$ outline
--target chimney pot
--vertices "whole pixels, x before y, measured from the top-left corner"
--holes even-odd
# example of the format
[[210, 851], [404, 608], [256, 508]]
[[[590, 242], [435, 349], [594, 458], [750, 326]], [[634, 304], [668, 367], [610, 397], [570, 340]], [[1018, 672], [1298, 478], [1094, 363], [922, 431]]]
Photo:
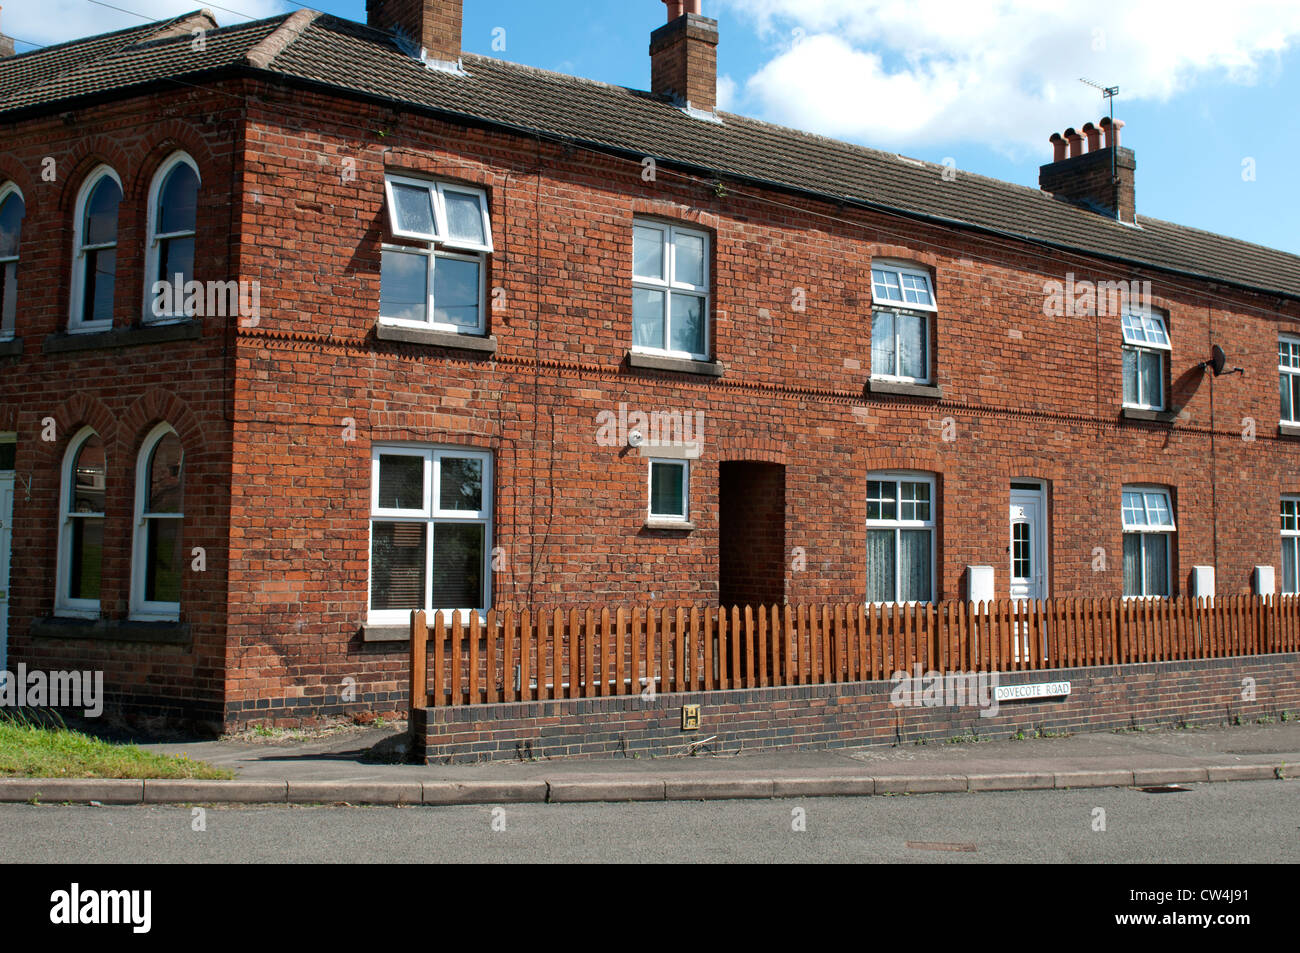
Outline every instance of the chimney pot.
[[1087, 122], [1082, 128], [1082, 132], [1086, 138], [1089, 153], [1097, 151], [1101, 148], [1101, 130], [1091, 122]]
[[1105, 117], [1100, 120], [1100, 125], [1105, 135], [1105, 144], [1107, 148], [1113, 147], [1118, 148], [1120, 145], [1120, 131], [1125, 124], [1122, 120], [1113, 120], [1109, 117]]
[[1083, 137], [1072, 127], [1065, 129], [1064, 138], [1069, 142], [1069, 157], [1072, 158], [1083, 154]]
[[1058, 133], [1053, 133], [1049, 139], [1053, 147], [1053, 162], [1062, 161], [1067, 157], [1067, 144], [1063, 137]]

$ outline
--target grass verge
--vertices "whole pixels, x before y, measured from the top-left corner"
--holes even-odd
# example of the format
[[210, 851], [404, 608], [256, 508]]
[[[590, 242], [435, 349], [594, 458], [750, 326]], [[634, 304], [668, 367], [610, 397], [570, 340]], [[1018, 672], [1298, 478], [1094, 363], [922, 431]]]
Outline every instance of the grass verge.
[[145, 751], [134, 745], [110, 743], [58, 725], [43, 724], [20, 713], [0, 713], [0, 777], [166, 779], [229, 779], [235, 777], [232, 772], [183, 756], [161, 755]]

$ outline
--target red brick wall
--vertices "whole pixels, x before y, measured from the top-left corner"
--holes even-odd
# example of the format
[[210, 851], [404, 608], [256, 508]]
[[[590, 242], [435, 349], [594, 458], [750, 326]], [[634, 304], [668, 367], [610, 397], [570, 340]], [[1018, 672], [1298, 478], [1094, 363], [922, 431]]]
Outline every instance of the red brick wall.
[[[350, 675], [380, 693], [402, 690], [405, 646], [364, 646], [359, 633], [365, 618], [370, 447], [381, 440], [461, 444], [495, 451], [495, 538], [507, 565], [493, 576], [496, 605], [718, 599], [718, 465], [729, 458], [786, 462], [787, 548], [803, 547], [808, 570], [786, 578], [791, 602], [856, 598], [865, 584], [864, 485], [871, 469], [910, 468], [939, 473], [938, 596], [958, 597], [965, 565], [992, 564], [1005, 591], [1007, 494], [1013, 477], [1046, 479], [1051, 495], [1051, 591], [1056, 596], [1113, 594], [1121, 589], [1120, 485], [1138, 481], [1172, 485], [1177, 503], [1176, 592], [1186, 592], [1191, 565], [1218, 563], [1219, 592], [1247, 592], [1253, 565], [1277, 561], [1276, 497], [1297, 485], [1295, 448], [1276, 439], [1275, 337], [1300, 315], [1274, 312], [1275, 301], [968, 235], [737, 187], [722, 195], [662, 168], [656, 182], [643, 182], [640, 164], [359, 107], [325, 109], [309, 95], [274, 92], [251, 117], [243, 262], [274, 306], [260, 327], [240, 334], [238, 363], [231, 638], [241, 668], [232, 674], [232, 699], [322, 691], [330, 698]], [[488, 286], [501, 289], [505, 306], [489, 318], [499, 345], [495, 359], [375, 340], [384, 168], [461, 179], [489, 190], [496, 244]], [[715, 234], [713, 347], [727, 371], [721, 380], [629, 370], [631, 220], [638, 213], [686, 221]], [[1044, 284], [1069, 272], [1079, 280], [1152, 279], [1158, 304], [1171, 312], [1173, 391], [1184, 415], [1173, 427], [1121, 422], [1118, 319], [1044, 317]], [[868, 322], [872, 257], [906, 258], [934, 269], [938, 299], [936, 356], [943, 403], [863, 396], [869, 365]], [[645, 460], [595, 443], [596, 416], [621, 404], [648, 410], [699, 410], [705, 414], [705, 453], [692, 470], [692, 533], [645, 530]], [[1216, 381], [1185, 371], [1223, 340], [1248, 374]], [[1242, 440], [1242, 417], [1255, 417], [1258, 440]], [[357, 421], [356, 440], [343, 441], [342, 418]], [[1106, 569], [1093, 570], [1098, 546], [1106, 552]], [[802, 288], [807, 310], [792, 310]]]
[[[1051, 595], [1110, 595], [1121, 591], [1120, 485], [1141, 480], [1174, 487], [1178, 521], [1175, 591], [1184, 594], [1192, 565], [1217, 564], [1219, 593], [1247, 591], [1253, 565], [1278, 562], [1277, 496], [1300, 489], [1300, 449], [1277, 438], [1276, 333], [1300, 322], [1296, 304], [880, 214], [732, 184], [721, 190], [661, 165], [650, 182], [637, 158], [618, 159], [291, 89], [256, 85], [244, 140], [234, 130], [229, 95], [199, 104], [183, 93], [102, 111], [69, 129], [53, 119], [28, 125], [15, 142], [59, 144], [75, 170], [99, 141], [129, 183], [126, 209], [135, 209], [168, 129], [189, 129], [204, 177], [205, 262], [262, 286], [259, 326], [160, 349], [44, 358], [37, 343], [65, 314], [71, 176], [52, 203], [31, 202], [24, 260], [50, 279], [19, 315], [27, 350], [6, 364], [0, 394], [19, 422], [19, 472], [33, 475], [32, 502], [19, 495], [15, 558], [14, 654], [30, 658], [39, 648], [23, 640], [28, 620], [50, 611], [58, 448], [37, 450], [38, 419], [78, 397], [105, 421], [120, 421], [152, 389], [184, 402], [204, 433], [185, 537], [211, 539], [208, 575], [188, 583], [183, 612], [199, 626], [179, 672], [225, 703], [228, 722], [403, 708], [405, 643], [365, 643], [371, 446], [388, 441], [466, 445], [495, 453], [493, 542], [505, 563], [492, 580], [496, 605], [717, 601], [720, 461], [754, 460], [785, 464], [786, 549], [803, 548], [807, 570], [785, 575], [790, 602], [829, 602], [860, 598], [865, 584], [865, 481], [872, 470], [910, 468], [939, 474], [936, 597], [960, 597], [966, 565], [993, 564], [1005, 595], [1007, 500], [1012, 478], [1045, 479], [1050, 491]], [[384, 170], [460, 179], [488, 190], [496, 245], [487, 282], [502, 305], [488, 319], [499, 346], [494, 357], [375, 340]], [[631, 225], [634, 214], [687, 222], [714, 235], [712, 348], [726, 371], [721, 379], [629, 369]], [[1044, 317], [1045, 281], [1149, 279], [1170, 320], [1173, 390], [1182, 416], [1173, 426], [1121, 422], [1118, 319]], [[868, 395], [871, 262], [876, 258], [905, 259], [932, 269], [938, 299], [934, 358], [943, 401]], [[646, 462], [635, 451], [597, 445], [597, 415], [623, 404], [648, 411], [697, 411], [705, 415], [703, 457], [691, 466], [692, 532], [646, 530]], [[34, 174], [41, 148], [8, 146], [3, 171], [39, 199]], [[1189, 370], [1219, 341], [1247, 374], [1215, 380]], [[96, 648], [134, 672], [172, 657], [161, 649]], [[135, 418], [113, 443], [112, 472], [125, 474], [141, 431]], [[128, 323], [139, 279], [124, 253], [119, 310]], [[125, 550], [110, 565], [110, 612], [123, 611]], [[124, 539], [130, 496], [119, 495], [109, 522]], [[124, 211], [123, 243], [141, 242], [139, 211]], [[227, 180], [240, 173], [229, 209], [206, 186]], [[356, 421], [355, 439], [345, 439], [344, 417]], [[1258, 438], [1241, 439], [1249, 415]]]
[[[21, 356], [0, 359], [0, 428], [18, 432], [9, 639], [11, 665], [22, 660], [35, 669], [103, 669], [109, 705], [219, 725], [224, 694], [227, 518], [230, 462], [229, 414], [230, 329], [222, 318], [203, 319], [200, 339], [61, 353], [44, 353], [44, 338], [66, 331], [73, 255], [72, 209], [85, 176], [99, 163], [111, 164], [123, 183], [113, 326], [123, 330], [139, 323], [145, 300], [142, 248], [145, 242], [147, 194], [154, 171], [178, 148], [195, 158], [202, 180], [198, 212], [197, 279], [230, 279], [231, 184], [240, 110], [232, 97], [186, 89], [142, 100], [34, 120], [6, 133], [0, 160], [0, 181], [15, 180], [25, 196], [16, 333], [23, 341]], [[84, 424], [94, 427], [107, 445], [106, 514], [100, 614], [113, 623], [127, 618], [136, 456], [144, 437], [159, 422], [167, 422], [179, 433], [185, 456], [183, 553], [200, 546], [206, 550], [206, 571], [188, 571], [182, 581], [181, 622], [190, 629], [184, 645], [157, 645], [96, 639], [31, 636], [32, 621], [50, 616], [54, 608], [60, 468], [70, 440]], [[54, 420], [54, 441], [41, 439], [47, 417]]]
[[[661, 694], [650, 701], [638, 696], [417, 710], [412, 721], [416, 757], [430, 764], [537, 758], [670, 755], [690, 742], [717, 736], [710, 748], [717, 751], [840, 747], [946, 741], [956, 738], [1007, 738], [1019, 732], [1067, 732], [1188, 727], [1247, 723], [1259, 718], [1295, 717], [1300, 703], [1300, 656], [1292, 654], [1001, 674], [998, 686], [1069, 680], [1072, 689], [1066, 698], [1001, 703], [995, 716], [982, 717], [978, 706], [898, 707], [891, 703], [891, 681], [727, 691], [708, 694]], [[701, 705], [700, 730], [681, 731], [681, 707], [687, 704]], [[1243, 700], [1243, 678], [1255, 679], [1255, 698]]]

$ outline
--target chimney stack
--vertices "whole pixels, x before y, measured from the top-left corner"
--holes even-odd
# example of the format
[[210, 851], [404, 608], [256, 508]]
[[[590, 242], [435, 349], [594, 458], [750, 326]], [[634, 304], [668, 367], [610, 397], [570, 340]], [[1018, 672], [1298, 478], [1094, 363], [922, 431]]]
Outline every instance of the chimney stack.
[[457, 67], [462, 53], [463, 0], [366, 0], [367, 26], [394, 34], [410, 46], [410, 52], [430, 66]]
[[1073, 128], [1066, 129], [1063, 135], [1055, 132], [1049, 139], [1053, 147], [1053, 162], [1040, 167], [1040, 189], [1072, 203], [1129, 224], [1136, 222], [1135, 193], [1135, 157], [1132, 150], [1120, 147], [1119, 131], [1124, 123], [1105, 117], [1097, 125], [1090, 122], [1082, 127], [1082, 135]]
[[650, 48], [652, 64], [652, 90], [657, 94], [670, 96], [690, 110], [711, 114], [717, 109], [717, 47], [719, 40], [717, 21], [703, 16], [700, 0], [663, 0], [667, 8], [668, 22], [652, 33]]
[[16, 49], [14, 40], [0, 32], [0, 58], [6, 58], [15, 55]]

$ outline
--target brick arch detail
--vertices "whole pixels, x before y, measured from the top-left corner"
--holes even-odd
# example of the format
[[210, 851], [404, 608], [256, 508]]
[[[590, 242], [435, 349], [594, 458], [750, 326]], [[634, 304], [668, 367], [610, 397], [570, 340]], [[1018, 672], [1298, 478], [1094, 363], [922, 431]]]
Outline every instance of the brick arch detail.
[[129, 460], [135, 456], [149, 432], [159, 423], [167, 423], [177, 434], [187, 452], [195, 456], [206, 450], [206, 441], [197, 417], [185, 402], [175, 394], [160, 388], [153, 388], [143, 394], [123, 413], [118, 422], [117, 437], [119, 448]]
[[[40, 414], [33, 420], [33, 432], [37, 438], [34, 443], [49, 458], [60, 460], [72, 437], [85, 426], [91, 426], [103, 441], [107, 451], [113, 449], [117, 431], [117, 420], [111, 411], [102, 401], [84, 394], [76, 394], [49, 412]], [[47, 442], [38, 438], [42, 429], [42, 420], [47, 416], [55, 418], [57, 440]]]
[[910, 470], [933, 473], [940, 476], [944, 475], [947, 459], [936, 450], [914, 447], [864, 447], [859, 449], [855, 455], [855, 462], [859, 472]]
[[431, 176], [489, 189], [504, 188], [511, 174], [496, 171], [480, 163], [459, 160], [450, 155], [427, 153], [404, 147], [382, 149], [378, 153], [380, 165], [385, 173]]
[[684, 205], [670, 199], [653, 199], [638, 197], [631, 200], [633, 215], [650, 216], [673, 220], [707, 229], [716, 234], [721, 221], [717, 214], [695, 207]]
[[1008, 461], [999, 459], [993, 472], [1002, 482], [1007, 483], [1014, 479], [1040, 480], [1054, 486], [1067, 480], [1067, 468], [1062, 463], [1041, 461], [1020, 462]]
[[873, 260], [877, 258], [904, 261], [909, 261], [925, 265], [937, 272], [938, 268], [938, 256], [931, 252], [917, 250], [906, 246], [878, 243], [868, 244], [866, 249], [867, 255]]
[[757, 438], [741, 438], [729, 437], [725, 443], [725, 449], [716, 456], [719, 464], [726, 462], [758, 462], [787, 465], [787, 457], [784, 445], [776, 440]]
[[[170, 120], [151, 130], [153, 143], [143, 158], [132, 170], [129, 193], [146, 198], [154, 176], [164, 161], [179, 150], [187, 153], [197, 165], [201, 182], [208, 183], [216, 163], [206, 142], [188, 124], [175, 120]], [[122, 170], [117, 170], [126, 184], [127, 180]]]
[[133, 171], [135, 164], [130, 161], [124, 151], [112, 140], [103, 136], [94, 136], [80, 142], [62, 161], [58, 170], [58, 179], [64, 184], [57, 204], [63, 216], [72, 215], [77, 195], [87, 175], [98, 165], [105, 164], [112, 168], [123, 184], [123, 202], [128, 203], [135, 198]]
[[40, 186], [52, 184], [42, 182], [38, 176], [33, 176], [25, 166], [15, 161], [10, 157], [0, 156], [0, 186], [10, 182], [14, 183], [22, 193], [27, 218], [31, 218], [41, 201], [43, 191]]
[[1165, 466], [1158, 464], [1125, 464], [1120, 467], [1120, 483], [1124, 485], [1137, 484], [1161, 486], [1177, 491], [1179, 487], [1178, 470], [1171, 465]]

